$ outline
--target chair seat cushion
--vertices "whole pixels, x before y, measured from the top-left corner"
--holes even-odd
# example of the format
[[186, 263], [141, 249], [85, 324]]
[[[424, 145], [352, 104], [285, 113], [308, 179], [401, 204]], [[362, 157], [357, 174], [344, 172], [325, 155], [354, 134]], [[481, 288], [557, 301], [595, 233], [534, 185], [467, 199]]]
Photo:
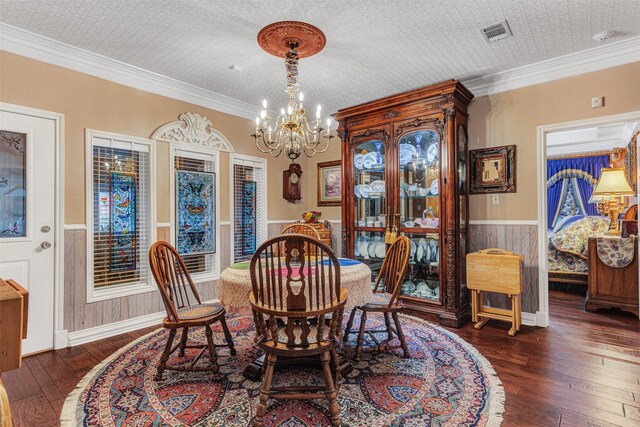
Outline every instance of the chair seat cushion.
[[181, 320], [197, 319], [202, 318], [213, 316], [223, 311], [224, 307], [214, 304], [198, 304], [181, 308], [177, 310], [178, 315]]

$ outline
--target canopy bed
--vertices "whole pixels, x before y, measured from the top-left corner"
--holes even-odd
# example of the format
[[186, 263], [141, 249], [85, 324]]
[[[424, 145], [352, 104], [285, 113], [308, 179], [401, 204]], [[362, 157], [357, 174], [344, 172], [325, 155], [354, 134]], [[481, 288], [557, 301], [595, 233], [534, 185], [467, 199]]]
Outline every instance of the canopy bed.
[[547, 216], [548, 238], [548, 266], [550, 282], [587, 285], [588, 271], [588, 236], [596, 234], [603, 234], [609, 229], [610, 221], [605, 217], [600, 216], [595, 203], [589, 203], [595, 185], [603, 167], [608, 167], [610, 163], [610, 154], [600, 153], [596, 155], [567, 156], [547, 159]]

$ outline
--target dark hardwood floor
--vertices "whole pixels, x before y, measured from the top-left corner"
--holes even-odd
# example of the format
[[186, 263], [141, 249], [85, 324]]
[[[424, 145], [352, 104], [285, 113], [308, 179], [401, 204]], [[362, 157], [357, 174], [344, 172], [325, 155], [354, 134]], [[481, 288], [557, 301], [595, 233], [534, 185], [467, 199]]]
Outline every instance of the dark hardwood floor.
[[[470, 323], [455, 332], [473, 345], [492, 363], [502, 382], [506, 392], [506, 409], [503, 426], [633, 426], [640, 427], [640, 320], [615, 312], [591, 314], [584, 311], [584, 300], [582, 296], [550, 291], [550, 328], [525, 327], [513, 338], [507, 336], [508, 327], [506, 323], [491, 321], [481, 331], [474, 330]], [[22, 368], [4, 373], [2, 377], [8, 392], [15, 426], [41, 427], [57, 425], [64, 400], [84, 375], [106, 357], [129, 342], [155, 328], [141, 330], [72, 348], [48, 352], [26, 358]]]

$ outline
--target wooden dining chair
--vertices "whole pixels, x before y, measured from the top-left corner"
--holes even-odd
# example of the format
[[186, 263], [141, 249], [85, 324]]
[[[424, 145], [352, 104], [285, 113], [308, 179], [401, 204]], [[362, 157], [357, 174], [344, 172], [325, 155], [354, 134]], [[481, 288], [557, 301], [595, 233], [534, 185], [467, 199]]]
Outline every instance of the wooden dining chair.
[[[351, 312], [343, 338], [346, 342], [352, 327], [357, 310], [362, 311], [354, 359], [359, 362], [362, 352], [365, 332], [369, 335], [376, 345], [372, 350], [382, 351], [402, 348], [404, 357], [410, 356], [408, 350], [398, 314], [404, 307], [399, 300], [400, 287], [409, 262], [410, 248], [409, 239], [405, 236], [399, 236], [390, 247], [384, 259], [374, 287], [374, 295], [375, 301], [362, 306], [354, 307]], [[371, 312], [383, 313], [385, 321], [386, 330], [366, 330], [367, 314]], [[387, 340], [385, 344], [380, 343], [374, 334], [387, 332]], [[390, 345], [394, 333], [398, 338], [401, 345]], [[394, 319], [395, 329], [391, 324], [390, 316]], [[378, 292], [381, 284], [383, 285], [382, 293]]]
[[295, 223], [289, 225], [282, 229], [279, 235], [292, 234], [301, 234], [309, 236], [316, 240], [320, 240], [320, 236], [318, 231], [310, 225], [303, 223]]
[[[347, 291], [340, 286], [340, 267], [337, 257], [326, 244], [302, 234], [284, 234], [271, 239], [261, 245], [254, 254], [250, 263], [252, 290], [249, 301], [255, 312], [256, 327], [261, 337], [258, 343], [267, 356], [260, 397], [253, 425], [262, 427], [268, 399], [317, 399], [326, 398], [329, 402], [329, 409], [332, 425], [339, 425], [339, 409], [337, 401], [339, 378], [338, 359], [335, 347], [336, 335], [347, 298]], [[320, 357], [325, 386], [271, 387], [276, 361], [282, 359], [303, 363]], [[335, 368], [333, 376], [330, 365], [332, 360]], [[326, 321], [327, 316], [332, 316], [327, 327]], [[277, 320], [282, 320], [283, 324], [279, 326]]]
[[[225, 307], [213, 304], [203, 304], [186, 266], [174, 247], [164, 241], [159, 241], [153, 244], [149, 252], [149, 260], [152, 273], [160, 291], [167, 314], [163, 321], [163, 326], [169, 330], [169, 335], [154, 379], [161, 382], [164, 369], [183, 371], [211, 371], [215, 380], [220, 380], [219, 367], [217, 360], [216, 347], [228, 347], [232, 356], [236, 354], [233, 341], [225, 320]], [[172, 353], [179, 348], [179, 357], [184, 357], [186, 348], [200, 348], [201, 350], [189, 365], [168, 366], [167, 361]], [[207, 343], [200, 345], [188, 345], [188, 335], [189, 329], [195, 327], [204, 327]], [[216, 322], [220, 322], [225, 336], [225, 344], [214, 344], [211, 325]], [[211, 366], [207, 368], [195, 367], [196, 363], [203, 355], [207, 350]], [[175, 336], [180, 328], [182, 332], [180, 341], [172, 347]]]

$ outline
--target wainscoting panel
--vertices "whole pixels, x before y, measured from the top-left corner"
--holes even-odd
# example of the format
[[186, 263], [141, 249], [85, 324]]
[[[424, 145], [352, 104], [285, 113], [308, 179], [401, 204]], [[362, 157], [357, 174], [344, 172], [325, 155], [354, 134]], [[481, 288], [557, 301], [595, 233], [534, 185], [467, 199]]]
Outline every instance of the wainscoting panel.
[[[528, 224], [519, 225], [515, 224], [470, 224], [469, 229], [469, 252], [474, 252], [482, 249], [493, 248], [500, 248], [524, 255], [525, 288], [522, 300], [522, 312], [536, 313], [539, 309], [538, 292], [538, 257], [537, 226]], [[485, 301], [496, 307], [506, 308], [506, 298], [497, 294], [488, 294]]]
[[[158, 290], [141, 294], [111, 299], [87, 304], [86, 299], [87, 286], [86, 279], [86, 230], [65, 230], [65, 255], [64, 328], [71, 332], [91, 328], [150, 314], [165, 310]], [[220, 255], [221, 271], [229, 265], [229, 226], [220, 226], [221, 251]], [[201, 300], [206, 301], [218, 298], [218, 280], [201, 283], [197, 285]], [[158, 228], [158, 239], [169, 240], [169, 228]]]

